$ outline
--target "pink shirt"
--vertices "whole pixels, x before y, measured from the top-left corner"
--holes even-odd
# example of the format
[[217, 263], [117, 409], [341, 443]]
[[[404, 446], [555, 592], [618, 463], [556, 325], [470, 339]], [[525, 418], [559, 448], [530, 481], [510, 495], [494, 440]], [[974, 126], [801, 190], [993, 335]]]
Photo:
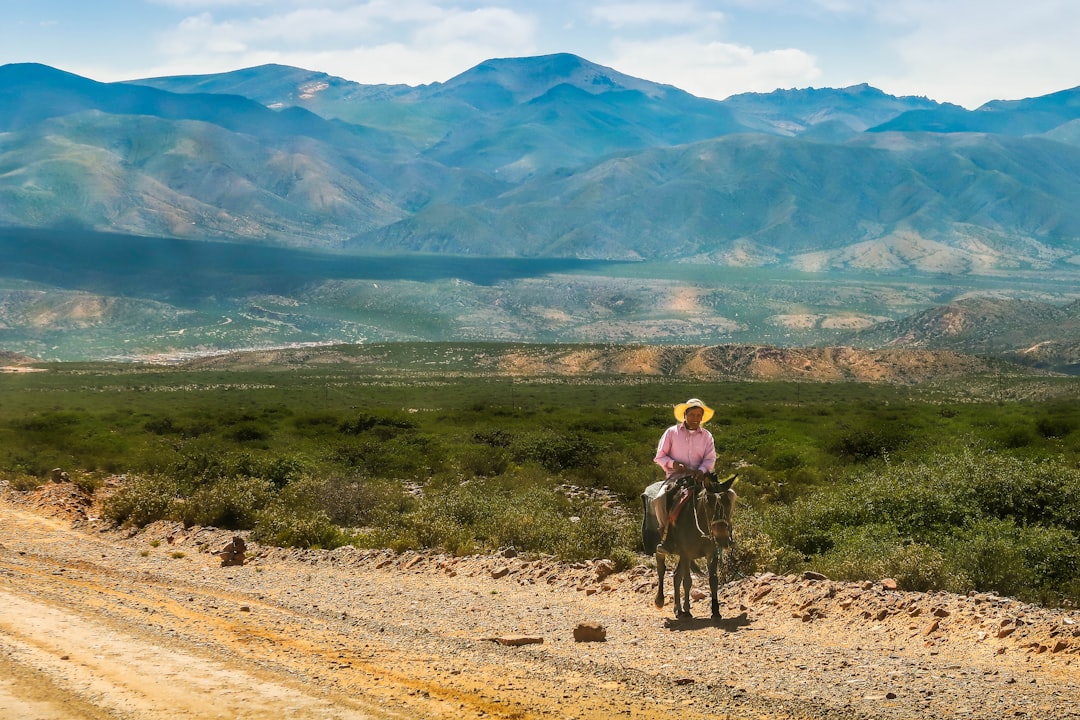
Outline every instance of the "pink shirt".
[[666, 477], [671, 477], [675, 472], [672, 467], [673, 463], [680, 462], [692, 470], [713, 471], [716, 459], [714, 440], [710, 432], [702, 427], [692, 432], [686, 429], [685, 424], [679, 423], [668, 428], [660, 439], [654, 460], [665, 471]]

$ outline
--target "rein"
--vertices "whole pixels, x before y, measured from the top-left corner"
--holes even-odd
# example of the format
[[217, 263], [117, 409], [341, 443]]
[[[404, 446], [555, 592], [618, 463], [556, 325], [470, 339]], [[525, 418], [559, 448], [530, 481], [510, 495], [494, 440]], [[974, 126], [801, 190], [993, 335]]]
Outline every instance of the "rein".
[[[711, 533], [712, 522], [728, 522], [722, 517], [722, 501], [719, 494], [711, 493], [706, 487], [702, 487], [700, 491], [696, 492], [693, 501], [695, 526], [701, 536], [715, 543]], [[705, 517], [705, 526], [711, 530], [707, 533], [702, 528], [701, 515], [704, 511]], [[699, 503], [698, 498], [699, 493], [704, 495], [704, 500]], [[703, 510], [699, 505], [708, 506]], [[720, 520], [716, 520], [719, 516]]]

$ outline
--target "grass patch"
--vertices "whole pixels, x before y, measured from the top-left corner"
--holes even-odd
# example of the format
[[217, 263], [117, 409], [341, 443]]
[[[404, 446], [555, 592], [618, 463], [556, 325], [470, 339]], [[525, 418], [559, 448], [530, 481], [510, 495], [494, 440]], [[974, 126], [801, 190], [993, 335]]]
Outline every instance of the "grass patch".
[[1078, 602], [1080, 507], [1079, 382], [1060, 378], [979, 381], [922, 387], [715, 382], [619, 377], [509, 379], [463, 369], [463, 347], [405, 345], [385, 348], [386, 363], [230, 371], [63, 364], [26, 376], [0, 376], [0, 475], [16, 490], [37, 490], [62, 466], [83, 489], [94, 490], [110, 472], [127, 478], [105, 504], [104, 516], [115, 524], [138, 527], [160, 520], [249, 531], [259, 543], [304, 547], [366, 546], [476, 553], [508, 547], [574, 561], [608, 556], [623, 568], [639, 560], [640, 492], [661, 475], [651, 460], [660, 432], [674, 421], [670, 407], [683, 397], [705, 397], [718, 412], [710, 426], [717, 440], [720, 472], [739, 471], [736, 545], [727, 557], [731, 572], [818, 570], [838, 579], [896, 577], [906, 589], [992, 590], [1046, 603]]

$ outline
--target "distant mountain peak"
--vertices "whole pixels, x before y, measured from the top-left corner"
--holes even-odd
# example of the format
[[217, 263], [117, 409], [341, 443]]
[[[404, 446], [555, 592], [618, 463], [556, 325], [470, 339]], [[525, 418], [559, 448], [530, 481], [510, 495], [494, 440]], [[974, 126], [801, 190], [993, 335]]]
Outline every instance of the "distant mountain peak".
[[544, 56], [492, 59], [485, 61], [439, 85], [442, 90], [456, 91], [468, 85], [494, 87], [508, 94], [513, 103], [527, 102], [559, 85], [568, 84], [594, 94], [599, 94], [615, 90], [636, 90], [650, 97], [661, 97], [676, 89], [671, 87], [627, 75], [569, 53], [558, 53]]

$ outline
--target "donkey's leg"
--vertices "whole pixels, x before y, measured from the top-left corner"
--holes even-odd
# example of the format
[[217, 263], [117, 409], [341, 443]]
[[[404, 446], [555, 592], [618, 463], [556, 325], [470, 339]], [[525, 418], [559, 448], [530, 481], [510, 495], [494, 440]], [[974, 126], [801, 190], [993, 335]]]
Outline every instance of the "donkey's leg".
[[657, 581], [657, 591], [654, 600], [654, 604], [658, 609], [663, 607], [665, 602], [664, 585], [664, 580], [666, 572], [665, 554], [661, 553], [656, 553]]
[[[674, 598], [676, 617], [685, 618], [691, 617], [690, 607], [691, 573], [690, 567], [691, 565], [690, 561], [680, 556], [673, 583], [675, 585]], [[680, 599], [680, 588], [682, 591]]]
[[718, 548], [709, 558], [708, 565], [708, 571], [711, 605], [711, 615], [713, 619], [720, 619], [721, 615], [718, 600], [718, 568], [721, 552]]

